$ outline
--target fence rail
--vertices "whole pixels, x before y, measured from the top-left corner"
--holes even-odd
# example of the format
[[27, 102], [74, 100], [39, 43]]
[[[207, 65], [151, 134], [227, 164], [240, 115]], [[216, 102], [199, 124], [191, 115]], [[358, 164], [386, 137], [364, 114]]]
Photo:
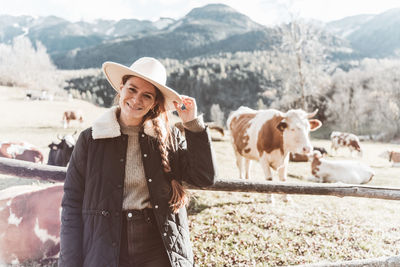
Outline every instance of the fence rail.
[[52, 166], [48, 165], [32, 163], [30, 162], [12, 159], [4, 158], [0, 158], [0, 173], [19, 177], [24, 178], [31, 178], [40, 180], [44, 180], [56, 182], [60, 182], [65, 180], [66, 171], [65, 167]]
[[[400, 188], [369, 186], [355, 185], [333, 184], [295, 183], [241, 180], [237, 179], [221, 180], [217, 180], [213, 186], [202, 188], [198, 188], [187, 184], [188, 189], [195, 189], [217, 191], [244, 192], [270, 193], [285, 194], [320, 195], [327, 195], [341, 197], [349, 196], [354, 197], [375, 198], [393, 200], [400, 200]], [[0, 158], [0, 173], [11, 175], [24, 178], [30, 178], [57, 182], [64, 181], [66, 173], [66, 168], [32, 163], [28, 162], [4, 158]]]

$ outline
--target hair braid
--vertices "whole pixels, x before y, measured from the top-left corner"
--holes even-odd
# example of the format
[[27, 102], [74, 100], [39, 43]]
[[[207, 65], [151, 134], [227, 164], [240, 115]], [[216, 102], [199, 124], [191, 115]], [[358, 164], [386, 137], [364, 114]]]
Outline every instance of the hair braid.
[[170, 172], [171, 170], [169, 163], [167, 146], [165, 141], [165, 137], [164, 137], [159, 124], [159, 120], [156, 118], [152, 120], [157, 138], [159, 142], [159, 146], [158, 147], [161, 154], [162, 164], [163, 168], [166, 173]]
[[185, 206], [189, 201], [189, 197], [187, 192], [182, 185], [175, 179], [171, 175], [171, 170], [170, 163], [168, 157], [167, 141], [167, 137], [163, 135], [160, 125], [160, 121], [156, 118], [152, 119], [152, 120], [157, 138], [159, 142], [159, 149], [161, 156], [163, 169], [169, 178], [171, 182], [172, 196], [169, 202], [170, 206], [175, 214], [177, 213], [181, 207]]

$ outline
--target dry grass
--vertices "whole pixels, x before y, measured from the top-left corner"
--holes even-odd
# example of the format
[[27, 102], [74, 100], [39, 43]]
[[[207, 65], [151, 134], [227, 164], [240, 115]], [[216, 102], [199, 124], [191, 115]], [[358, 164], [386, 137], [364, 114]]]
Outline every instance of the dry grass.
[[[267, 203], [264, 194], [260, 194], [199, 191], [193, 191], [193, 198], [188, 211], [196, 261], [199, 266], [281, 266], [308, 263], [370, 258], [400, 254], [400, 212], [400, 203], [396, 201], [347, 197], [343, 198], [324, 196], [301, 196], [293, 195], [290, 203], [284, 203], [278, 198], [274, 205]], [[24, 101], [24, 89], [0, 87], [0, 140], [27, 141], [38, 146], [47, 159], [48, 149], [47, 145], [52, 141], [57, 139], [57, 134], [72, 133], [78, 126], [78, 130], [88, 127], [92, 121], [102, 113], [104, 109], [82, 101]], [[387, 149], [397, 149], [393, 144], [373, 143], [362, 143], [365, 150], [364, 156], [361, 160], [371, 165], [376, 170], [376, 175], [370, 184], [375, 185], [400, 187], [400, 168], [392, 168], [389, 163], [376, 155]], [[238, 178], [238, 174], [229, 137], [225, 137], [223, 141], [214, 143], [220, 178]], [[63, 129], [61, 122], [62, 112], [67, 109], [80, 109], [84, 112], [86, 120], [81, 128], [77, 123], [73, 129]], [[297, 178], [288, 178], [292, 182], [304, 183], [304, 179], [310, 175], [310, 163], [290, 163], [288, 172]], [[0, 189], [11, 185], [31, 183], [36, 181], [0, 175]], [[254, 179], [263, 180], [263, 174], [258, 164], [254, 164], [251, 172]], [[329, 142], [325, 140], [313, 140], [313, 145], [325, 147], [329, 152]], [[349, 159], [347, 151], [343, 150], [337, 158]]]

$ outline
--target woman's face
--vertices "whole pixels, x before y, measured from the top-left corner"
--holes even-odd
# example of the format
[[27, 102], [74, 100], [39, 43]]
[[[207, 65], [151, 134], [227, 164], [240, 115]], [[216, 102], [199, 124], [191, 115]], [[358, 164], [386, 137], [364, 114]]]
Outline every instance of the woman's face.
[[143, 79], [138, 77], [132, 77], [127, 80], [125, 84], [121, 86], [119, 102], [119, 105], [121, 109], [120, 119], [123, 124], [130, 126], [137, 126], [141, 124], [145, 115], [156, 105], [156, 90], [154, 86], [150, 83]]

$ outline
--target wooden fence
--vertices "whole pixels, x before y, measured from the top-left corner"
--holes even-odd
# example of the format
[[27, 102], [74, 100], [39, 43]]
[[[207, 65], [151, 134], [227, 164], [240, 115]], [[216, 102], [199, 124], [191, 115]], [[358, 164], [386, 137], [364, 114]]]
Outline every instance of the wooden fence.
[[[302, 184], [282, 182], [254, 181], [236, 179], [222, 180], [217, 180], [214, 185], [206, 188], [198, 188], [193, 186], [187, 185], [188, 189], [196, 189], [216, 191], [245, 192], [288, 194], [319, 195], [328, 195], [342, 197], [349, 196], [354, 197], [375, 198], [393, 200], [400, 200], [400, 188], [396, 188], [371, 186], [336, 184], [322, 184], [306, 183]], [[6, 174], [23, 178], [31, 178], [57, 182], [64, 181], [66, 172], [66, 168], [46, 165], [36, 164], [28, 162], [4, 158], [0, 158], [0, 173]]]
[[[234, 179], [217, 180], [213, 186], [202, 188], [187, 185], [189, 189], [218, 191], [241, 192], [270, 193], [284, 194], [327, 195], [341, 197], [349, 196], [354, 197], [375, 198], [393, 200], [400, 200], [400, 188], [369, 186], [355, 185], [321, 184], [315, 184], [309, 183], [305, 184], [301, 184], [277, 182], [259, 182]], [[12, 159], [0, 158], [0, 173], [25, 178], [30, 178], [58, 182], [64, 181], [66, 173], [66, 168], [31, 163]], [[392, 257], [383, 257], [374, 259], [351, 261], [332, 263], [320, 263], [308, 265], [298, 265], [304, 267], [317, 267], [321, 266], [338, 267], [362, 267], [366, 266], [383, 267], [400, 267], [400, 255]]]

